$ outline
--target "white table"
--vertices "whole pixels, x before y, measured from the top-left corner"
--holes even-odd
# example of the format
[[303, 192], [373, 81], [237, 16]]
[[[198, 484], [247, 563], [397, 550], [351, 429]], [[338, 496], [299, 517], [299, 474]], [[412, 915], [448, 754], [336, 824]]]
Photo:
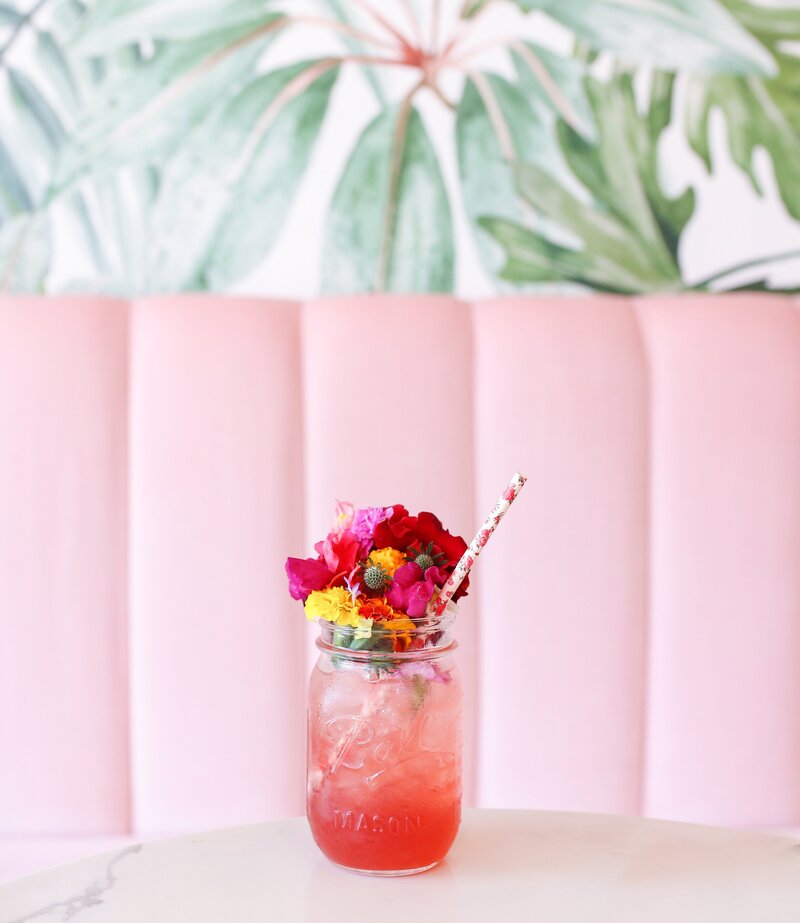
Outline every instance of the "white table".
[[564, 922], [610, 923], [798, 923], [800, 919], [800, 845], [791, 839], [664, 822], [595, 815], [517, 811], [466, 811], [460, 836], [446, 862], [432, 872], [406, 879], [372, 879], [345, 872], [327, 862], [313, 844], [304, 819], [225, 830], [150, 843], [25, 877], [0, 888], [0, 923], [76, 920], [80, 923], [291, 923], [297, 921], [368, 923], [452, 923]]

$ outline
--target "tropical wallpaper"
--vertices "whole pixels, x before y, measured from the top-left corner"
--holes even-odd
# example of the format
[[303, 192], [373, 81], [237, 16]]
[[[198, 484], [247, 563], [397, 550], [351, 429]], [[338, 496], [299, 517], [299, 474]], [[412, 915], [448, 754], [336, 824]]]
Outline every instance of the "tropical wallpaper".
[[[188, 290], [238, 291], [280, 284], [289, 270], [321, 292], [457, 291], [459, 273], [478, 273], [494, 291], [560, 289], [631, 293], [683, 289], [796, 288], [800, 281], [800, 4], [743, 0], [167, 0], [0, 0], [0, 291], [93, 291], [128, 294]], [[705, 268], [692, 254], [705, 253]]]

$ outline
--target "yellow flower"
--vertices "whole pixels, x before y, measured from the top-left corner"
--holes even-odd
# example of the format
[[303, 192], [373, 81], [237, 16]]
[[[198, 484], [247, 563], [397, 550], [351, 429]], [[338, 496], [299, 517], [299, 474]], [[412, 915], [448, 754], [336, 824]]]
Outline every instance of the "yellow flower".
[[340, 610], [337, 617], [336, 622], [339, 626], [356, 628], [358, 625], [358, 621], [359, 617], [356, 608], [351, 605]]
[[358, 611], [354, 604], [349, 591], [342, 587], [335, 587], [317, 591], [312, 591], [306, 600], [304, 608], [308, 620], [322, 619], [342, 626], [358, 627]]
[[389, 547], [387, 547], [370, 552], [369, 558], [374, 564], [382, 567], [390, 577], [394, 575], [398, 568], [407, 563], [406, 556], [402, 551]]
[[357, 622], [354, 634], [354, 640], [366, 640], [372, 637], [372, 628], [374, 620], [370, 618], [364, 618], [359, 616]]

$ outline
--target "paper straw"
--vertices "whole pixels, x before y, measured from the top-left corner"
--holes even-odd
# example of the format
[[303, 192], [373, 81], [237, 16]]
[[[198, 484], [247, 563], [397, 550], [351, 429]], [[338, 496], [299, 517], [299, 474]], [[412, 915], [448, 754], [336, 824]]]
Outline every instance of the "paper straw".
[[508, 485], [465, 552], [438, 596], [429, 603], [427, 612], [428, 616], [440, 616], [469, 573], [474, 563], [510, 506], [519, 494], [527, 479], [516, 471]]

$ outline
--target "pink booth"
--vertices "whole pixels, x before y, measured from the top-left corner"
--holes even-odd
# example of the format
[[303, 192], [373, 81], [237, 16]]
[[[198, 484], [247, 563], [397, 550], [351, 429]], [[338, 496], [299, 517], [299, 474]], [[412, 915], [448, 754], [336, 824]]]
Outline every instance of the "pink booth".
[[286, 592], [282, 562], [327, 529], [334, 499], [436, 509], [454, 530], [470, 534], [516, 467], [529, 476], [529, 485], [482, 560], [459, 625], [467, 697], [466, 803], [489, 807], [550, 808], [646, 815], [738, 826], [800, 826], [800, 302], [776, 295], [650, 297], [517, 298], [468, 304], [443, 297], [365, 297], [298, 303], [210, 296], [161, 297], [134, 302], [90, 297], [0, 299], [0, 879], [128, 840], [301, 814], [304, 807], [304, 688], [315, 634]]

